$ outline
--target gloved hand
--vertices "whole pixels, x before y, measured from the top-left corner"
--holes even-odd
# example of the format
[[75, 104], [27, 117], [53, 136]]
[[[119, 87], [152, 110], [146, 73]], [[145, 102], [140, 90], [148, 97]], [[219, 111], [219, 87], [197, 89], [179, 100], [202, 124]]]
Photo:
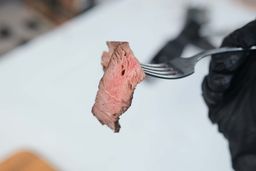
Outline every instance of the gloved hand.
[[256, 20], [235, 31], [225, 38], [221, 46], [224, 47], [242, 47], [248, 50], [235, 55], [227, 54], [212, 56], [209, 73], [205, 78], [202, 85], [204, 99], [209, 109], [209, 116], [212, 122], [217, 124], [220, 132], [225, 136], [229, 143], [233, 168], [237, 171], [256, 171], [256, 52], [247, 49], [256, 44]]

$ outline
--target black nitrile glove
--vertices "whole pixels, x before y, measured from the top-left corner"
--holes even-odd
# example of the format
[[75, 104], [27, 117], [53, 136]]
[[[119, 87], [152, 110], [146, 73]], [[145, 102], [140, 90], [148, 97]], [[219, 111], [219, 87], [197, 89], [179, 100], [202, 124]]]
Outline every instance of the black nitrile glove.
[[[256, 51], [247, 51], [235, 55], [227, 54], [213, 56], [210, 65], [209, 73], [205, 78], [202, 85], [204, 99], [209, 109], [209, 117], [213, 123], [217, 123], [219, 130], [228, 140], [232, 159], [233, 168], [237, 171], [256, 171]], [[256, 20], [237, 30], [224, 39], [221, 47], [242, 47], [246, 50], [252, 46], [256, 45]]]

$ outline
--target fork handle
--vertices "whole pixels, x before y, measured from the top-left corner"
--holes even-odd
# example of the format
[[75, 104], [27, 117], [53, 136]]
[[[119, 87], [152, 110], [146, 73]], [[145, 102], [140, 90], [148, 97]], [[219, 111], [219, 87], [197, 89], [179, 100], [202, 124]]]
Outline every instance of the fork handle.
[[[226, 53], [231, 52], [239, 52], [244, 51], [246, 50], [242, 48], [238, 48], [234, 47], [236, 48], [228, 47], [221, 47], [223, 48], [218, 48], [205, 51], [202, 52], [198, 54], [191, 57], [195, 62], [197, 62], [205, 57], [213, 55]], [[249, 50], [256, 50], [256, 46], [252, 46]]]

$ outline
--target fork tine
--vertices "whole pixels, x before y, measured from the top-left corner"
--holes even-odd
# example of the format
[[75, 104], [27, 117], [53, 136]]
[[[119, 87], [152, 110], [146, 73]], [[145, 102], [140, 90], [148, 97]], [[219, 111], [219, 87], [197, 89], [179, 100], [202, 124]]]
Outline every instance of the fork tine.
[[157, 68], [167, 67], [165, 66], [167, 65], [163, 63], [155, 64], [144, 64], [140, 63], [141, 66], [144, 67]]
[[178, 72], [173, 70], [172, 70], [168, 68], [160, 68], [156, 69], [152, 68], [146, 68], [142, 67], [145, 73], [157, 74], [166, 75], [174, 75]]
[[156, 71], [164, 71], [162, 72], [167, 71], [172, 71], [175, 69], [166, 66], [160, 67], [155, 67], [143, 66], [141, 67], [145, 70]]

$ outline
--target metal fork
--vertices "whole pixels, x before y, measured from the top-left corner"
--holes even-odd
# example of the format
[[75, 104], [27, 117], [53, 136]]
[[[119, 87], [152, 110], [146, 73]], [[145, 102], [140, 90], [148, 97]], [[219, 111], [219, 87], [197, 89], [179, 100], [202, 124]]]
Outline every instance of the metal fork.
[[[235, 53], [245, 51], [243, 48], [236, 48], [225, 47], [221, 48], [213, 49], [205, 51], [204, 51], [193, 56], [188, 58], [184, 58], [180, 57], [174, 58], [169, 61], [165, 63], [155, 64], [140, 64], [143, 69], [146, 75], [163, 79], [177, 79], [181, 78], [186, 77], [194, 73], [194, 69], [197, 62], [205, 57], [218, 54], [229, 53]], [[256, 50], [256, 46], [252, 46], [249, 50]]]

